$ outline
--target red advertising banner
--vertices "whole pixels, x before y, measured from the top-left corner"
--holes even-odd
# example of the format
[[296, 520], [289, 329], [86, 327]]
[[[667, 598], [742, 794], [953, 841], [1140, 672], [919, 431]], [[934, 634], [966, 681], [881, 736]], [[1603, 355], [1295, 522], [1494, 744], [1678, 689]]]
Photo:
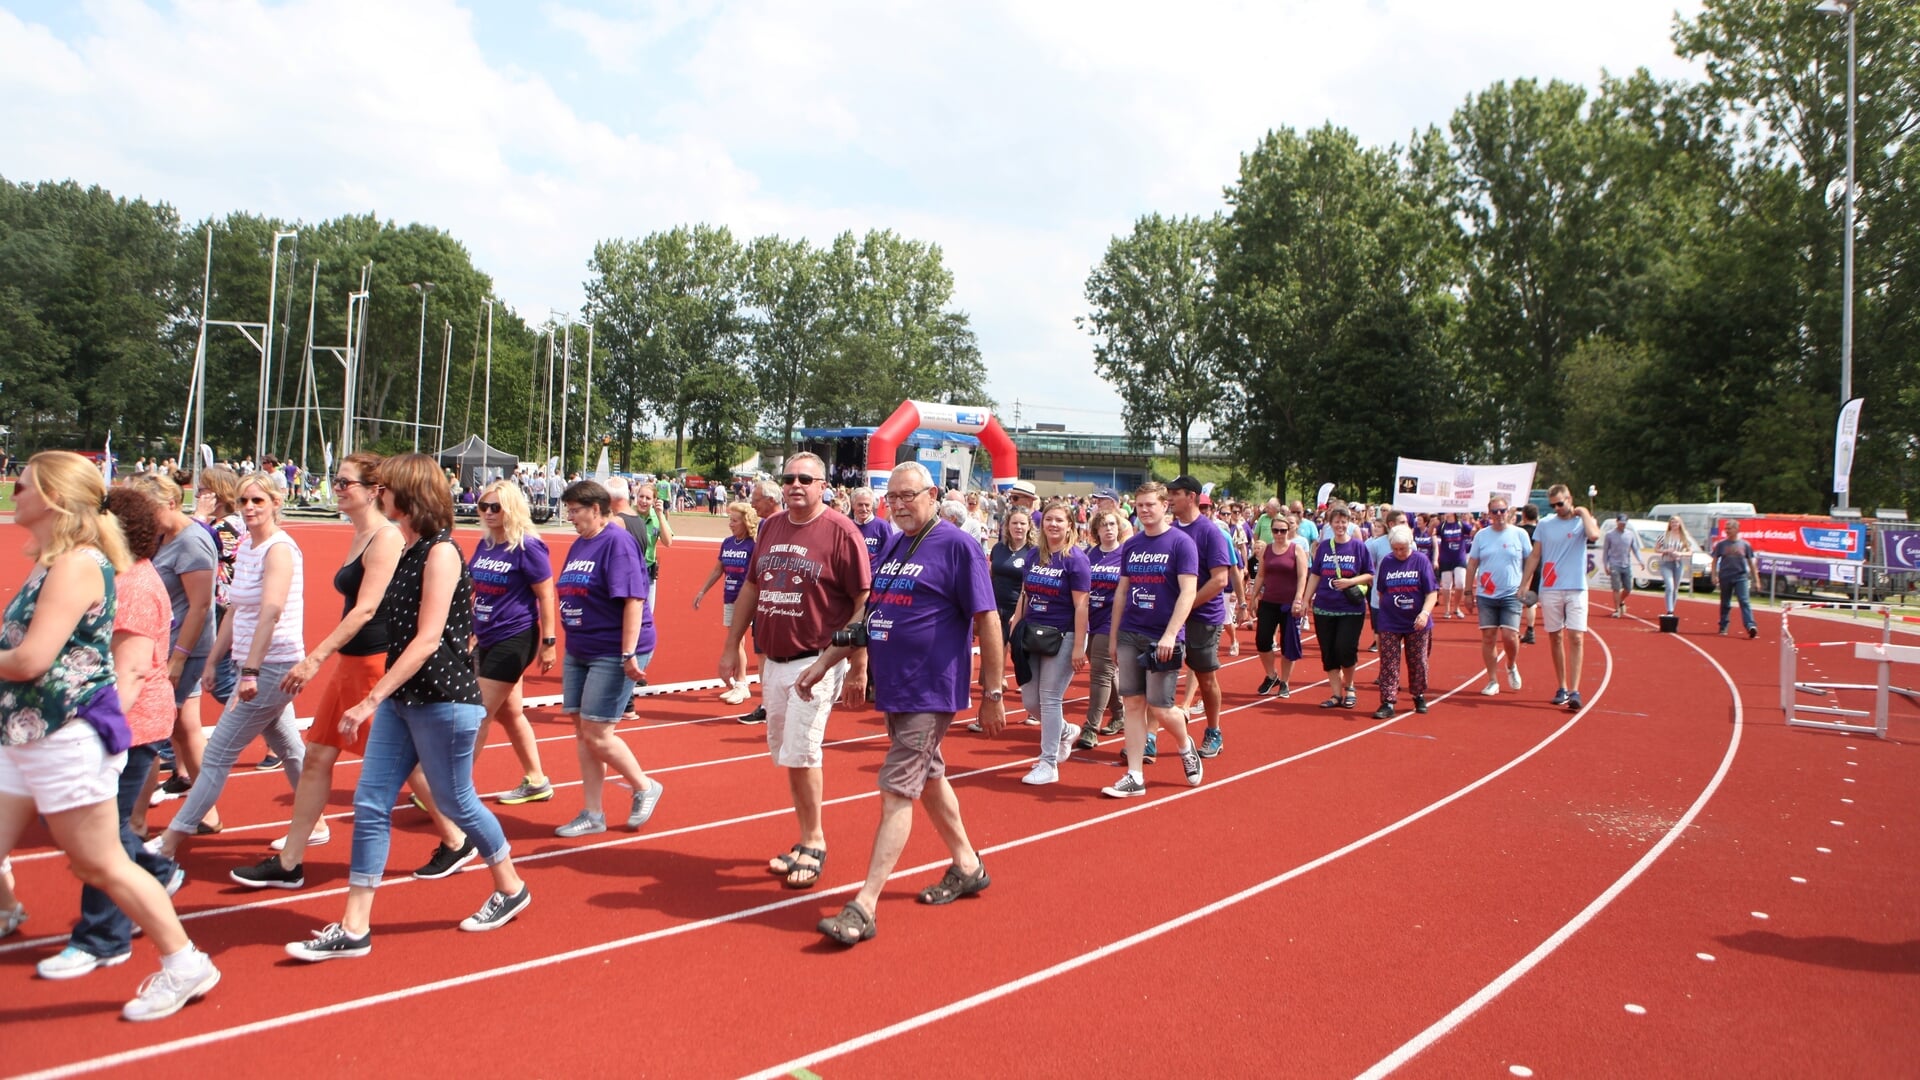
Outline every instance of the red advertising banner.
[[1728, 520], [1738, 520], [1741, 538], [1750, 544], [1757, 554], [1832, 561], [1861, 562], [1865, 560], [1867, 545], [1867, 526], [1863, 523], [1842, 523], [1824, 519], [1780, 517], [1759, 517], [1747, 519], [1726, 519], [1721, 522], [1722, 536]]

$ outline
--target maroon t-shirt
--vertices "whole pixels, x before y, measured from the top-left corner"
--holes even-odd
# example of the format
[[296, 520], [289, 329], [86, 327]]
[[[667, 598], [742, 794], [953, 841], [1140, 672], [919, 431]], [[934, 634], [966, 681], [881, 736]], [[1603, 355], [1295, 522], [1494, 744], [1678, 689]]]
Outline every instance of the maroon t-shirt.
[[871, 572], [864, 538], [847, 515], [828, 511], [799, 526], [785, 512], [762, 521], [751, 560], [751, 579], [759, 591], [753, 626], [756, 645], [767, 657], [785, 657], [829, 647], [833, 633], [853, 620], [858, 598], [870, 588]]

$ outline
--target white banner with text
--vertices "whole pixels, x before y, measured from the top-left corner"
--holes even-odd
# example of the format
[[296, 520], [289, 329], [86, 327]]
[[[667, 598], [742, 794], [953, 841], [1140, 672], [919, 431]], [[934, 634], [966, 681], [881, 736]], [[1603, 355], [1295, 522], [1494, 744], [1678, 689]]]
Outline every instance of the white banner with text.
[[1474, 465], [1398, 458], [1392, 490], [1394, 507], [1408, 513], [1433, 513], [1479, 511], [1485, 508], [1490, 497], [1496, 494], [1506, 496], [1513, 506], [1526, 502], [1532, 489], [1536, 468], [1535, 462], [1497, 465]]

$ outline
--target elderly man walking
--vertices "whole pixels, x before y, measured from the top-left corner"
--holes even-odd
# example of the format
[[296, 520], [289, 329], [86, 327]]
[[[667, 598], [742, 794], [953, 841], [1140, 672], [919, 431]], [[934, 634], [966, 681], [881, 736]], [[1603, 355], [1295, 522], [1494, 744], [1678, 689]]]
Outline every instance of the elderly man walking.
[[[794, 682], [830, 645], [835, 632], [855, 622], [866, 601], [871, 578], [864, 542], [849, 518], [823, 505], [827, 472], [822, 458], [806, 453], [791, 456], [780, 478], [786, 510], [763, 521], [751, 558], [749, 573], [736, 600], [736, 613], [750, 610], [755, 643], [764, 656], [761, 673], [762, 707], [766, 710], [767, 740], [774, 764], [786, 771], [800, 834], [799, 841], [768, 864], [790, 888], [810, 888], [820, 880], [826, 851], [822, 813], [822, 742], [833, 699], [844, 689], [848, 705], [864, 700], [866, 672], [864, 651], [828, 669], [806, 697], [795, 692]], [[738, 650], [749, 620], [736, 617], [721, 651], [717, 675], [730, 685], [737, 677]]]
[[[985, 889], [991, 881], [965, 830], [955, 792], [946, 778], [941, 742], [956, 714], [968, 707], [973, 638], [979, 639], [982, 728], [994, 735], [1003, 730], [1003, 654], [998, 613], [988, 565], [980, 545], [959, 528], [938, 516], [939, 494], [927, 469], [915, 461], [893, 469], [885, 496], [899, 532], [889, 540], [873, 583], [863, 635], [872, 670], [883, 676], [877, 687], [878, 706], [885, 714], [890, 745], [877, 777], [883, 806], [864, 886], [836, 915], [819, 921], [818, 930], [833, 941], [850, 946], [875, 936], [877, 902], [910, 837], [913, 801], [920, 800], [953, 860], [942, 879], [918, 894], [922, 904], [942, 905]], [[795, 682], [795, 693], [808, 697], [842, 660], [862, 649], [852, 643], [830, 647]]]
[[1510, 502], [1503, 494], [1490, 497], [1487, 509], [1490, 526], [1475, 533], [1468, 554], [1466, 570], [1477, 608], [1482, 640], [1482, 654], [1489, 680], [1481, 692], [1489, 697], [1500, 693], [1500, 655], [1504, 654], [1508, 689], [1519, 691], [1523, 686], [1518, 664], [1522, 573], [1533, 545], [1525, 532], [1510, 521]]

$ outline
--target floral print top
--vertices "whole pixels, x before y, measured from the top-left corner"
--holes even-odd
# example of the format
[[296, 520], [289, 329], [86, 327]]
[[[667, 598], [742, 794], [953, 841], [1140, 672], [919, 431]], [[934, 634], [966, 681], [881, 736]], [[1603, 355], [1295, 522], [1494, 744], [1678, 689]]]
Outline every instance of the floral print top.
[[[84, 549], [98, 563], [105, 582], [104, 599], [87, 610], [47, 672], [32, 682], [0, 681], [0, 745], [24, 745], [47, 737], [77, 715], [79, 708], [99, 690], [114, 683], [111, 649], [116, 603], [113, 567], [104, 554], [95, 549]], [[0, 627], [0, 647], [15, 649], [24, 640], [47, 574], [47, 567], [37, 565], [22, 589], [7, 606]]]

